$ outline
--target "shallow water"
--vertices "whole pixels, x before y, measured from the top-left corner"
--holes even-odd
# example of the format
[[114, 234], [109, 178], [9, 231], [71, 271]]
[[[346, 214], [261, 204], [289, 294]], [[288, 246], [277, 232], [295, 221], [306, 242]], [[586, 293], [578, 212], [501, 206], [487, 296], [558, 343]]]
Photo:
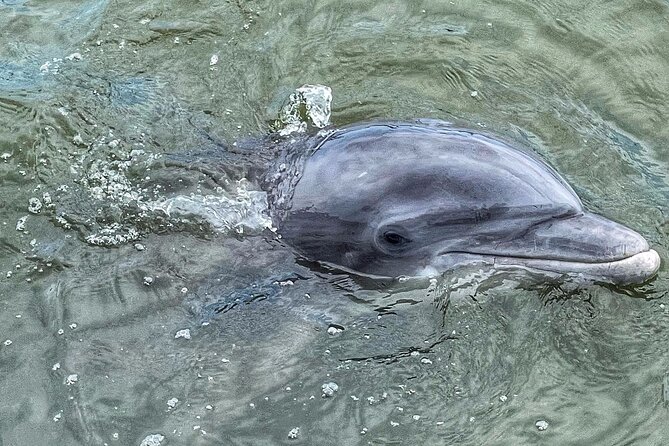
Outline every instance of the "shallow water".
[[[669, 4], [663, 1], [600, 2], [338, 1], [210, 2], [0, 1], [0, 375], [0, 445], [47, 444], [139, 444], [153, 433], [163, 436], [162, 444], [665, 444], [668, 440], [669, 240]], [[224, 158], [208, 172], [169, 165], [178, 154], [220, 153], [218, 142], [253, 141], [268, 133], [291, 92], [309, 82], [331, 86], [334, 96], [331, 121], [337, 126], [368, 119], [425, 117], [462, 120], [519, 141], [539, 152], [569, 180], [588, 208], [642, 232], [665, 262], [654, 282], [634, 291], [595, 286], [578, 289], [550, 285], [516, 288], [514, 277], [500, 277], [476, 288], [476, 271], [463, 272], [462, 286], [438, 284], [368, 284], [297, 262], [290, 250], [267, 234], [262, 194], [238, 179], [245, 171], [239, 157]], [[322, 397], [324, 383], [339, 386], [331, 397]], [[344, 327], [343, 333], [328, 334], [330, 326]], [[189, 328], [190, 339], [174, 335]]]

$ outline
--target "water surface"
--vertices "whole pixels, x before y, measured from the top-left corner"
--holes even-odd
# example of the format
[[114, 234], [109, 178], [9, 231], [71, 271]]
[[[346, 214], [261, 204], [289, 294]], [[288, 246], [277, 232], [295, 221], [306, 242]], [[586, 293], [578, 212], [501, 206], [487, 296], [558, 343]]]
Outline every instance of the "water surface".
[[[666, 263], [669, 256], [669, 5], [663, 1], [600, 2], [562, 1], [275, 1], [193, 2], [0, 1], [0, 379], [0, 444], [136, 445], [155, 434], [166, 444], [630, 444], [651, 445], [667, 443], [669, 287]], [[208, 172], [169, 167], [168, 156], [214, 150], [267, 135], [290, 94], [302, 84], [325, 84], [334, 91], [332, 122], [339, 126], [367, 119], [424, 117], [462, 120], [519, 141], [540, 153], [574, 186], [588, 208], [640, 231], [665, 262], [655, 282], [634, 290], [553, 286], [515, 287], [513, 278], [500, 278], [475, 288], [476, 271], [463, 272], [462, 285], [392, 283], [374, 287], [337, 272], [319, 271], [297, 262], [291, 250], [268, 235], [262, 193], [238, 179], [245, 171], [238, 157], [223, 159]], [[339, 390], [323, 398], [323, 385], [334, 381]], [[237, 296], [258, 295], [250, 304], [234, 304]], [[338, 334], [327, 333], [330, 326], [345, 328]], [[174, 336], [187, 328], [191, 339]]]

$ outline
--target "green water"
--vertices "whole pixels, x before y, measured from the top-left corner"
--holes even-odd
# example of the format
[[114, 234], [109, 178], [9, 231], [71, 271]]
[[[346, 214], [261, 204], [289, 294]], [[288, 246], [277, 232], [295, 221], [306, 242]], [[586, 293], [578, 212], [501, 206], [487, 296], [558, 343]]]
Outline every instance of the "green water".
[[[271, 444], [659, 445], [668, 443], [669, 327], [669, 144], [669, 4], [664, 1], [596, 2], [518, 1], [314, 1], [232, 2], [31, 1], [0, 1], [0, 428], [0, 445], [138, 445], [151, 434], [161, 434], [166, 445]], [[589, 208], [642, 233], [664, 261], [658, 277], [649, 285], [627, 292], [596, 286], [580, 289], [516, 289], [501, 283], [470, 293], [466, 287], [453, 291], [449, 304], [435, 287], [366, 290], [345, 276], [315, 273], [296, 263], [290, 250], [264, 236], [255, 194], [233, 180], [216, 185], [203, 173], [166, 170], [159, 156], [211, 148], [209, 136], [227, 144], [264, 135], [294, 88], [311, 82], [332, 87], [334, 125], [378, 118], [424, 117], [463, 120], [520, 141], [538, 151], [567, 178]], [[297, 276], [302, 278], [281, 287], [281, 296], [240, 306], [210, 319], [205, 310], [225, 297], [272, 278]], [[168, 217], [155, 208], [176, 195], [169, 180], [177, 180], [210, 218]], [[339, 387], [332, 397], [322, 397], [322, 385], [333, 381]], [[346, 328], [336, 336], [326, 333], [331, 322]], [[210, 228], [222, 214], [231, 227]], [[174, 336], [189, 328], [191, 340]]]

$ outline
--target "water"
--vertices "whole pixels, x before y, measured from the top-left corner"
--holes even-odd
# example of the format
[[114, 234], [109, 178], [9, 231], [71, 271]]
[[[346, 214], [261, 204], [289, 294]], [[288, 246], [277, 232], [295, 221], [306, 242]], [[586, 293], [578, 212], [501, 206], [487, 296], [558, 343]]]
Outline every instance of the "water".
[[[664, 1], [601, 2], [337, 1], [303, 2], [100, 2], [0, 2], [0, 321], [0, 444], [138, 444], [163, 439], [161, 444], [662, 444], [667, 442], [668, 331], [669, 185], [669, 76], [669, 5]], [[596, 286], [579, 289], [550, 285], [517, 288], [514, 277], [499, 277], [476, 289], [476, 271], [464, 272], [459, 284], [368, 283], [296, 261], [290, 249], [267, 235], [263, 194], [244, 181], [247, 158], [256, 156], [252, 144], [270, 131], [290, 95], [303, 84], [323, 84], [333, 89], [332, 123], [339, 126], [367, 119], [424, 117], [463, 120], [525, 143], [539, 152], [567, 178], [590, 209], [635, 228], [646, 237], [665, 262], [656, 281], [639, 289], [625, 290]], [[178, 154], [221, 153], [221, 163], [184, 170]], [[237, 142], [240, 154], [225, 159], [218, 142]], [[323, 398], [323, 385], [333, 382], [338, 391]], [[174, 335], [189, 328], [191, 339]]]

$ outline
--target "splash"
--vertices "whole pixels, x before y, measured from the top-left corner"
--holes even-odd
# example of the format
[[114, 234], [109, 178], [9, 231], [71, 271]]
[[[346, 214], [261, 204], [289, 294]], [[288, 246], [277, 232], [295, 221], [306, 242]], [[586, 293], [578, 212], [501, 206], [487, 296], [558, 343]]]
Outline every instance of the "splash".
[[145, 203], [144, 209], [156, 212], [161, 212], [171, 220], [176, 220], [182, 223], [199, 223], [206, 222], [213, 231], [224, 233], [235, 232], [239, 234], [252, 234], [261, 232], [265, 228], [272, 229], [272, 223], [267, 214], [267, 198], [265, 192], [249, 190], [247, 180], [240, 180], [234, 197], [230, 198], [223, 195], [198, 195], [186, 196], [180, 195], [162, 200]]
[[284, 126], [279, 132], [282, 136], [284, 136], [294, 133], [301, 133], [306, 131], [310, 123], [317, 128], [323, 128], [330, 124], [331, 107], [332, 99], [332, 91], [330, 87], [323, 85], [304, 85], [296, 89], [294, 93], [290, 95], [288, 102], [281, 110], [279, 114], [279, 123]]
[[196, 171], [183, 171], [183, 184], [173, 170], [160, 168], [161, 155], [146, 152], [142, 143], [134, 144], [130, 147], [111, 135], [98, 138], [89, 145], [90, 152], [71, 167], [80, 176], [73, 184], [74, 188], [64, 187], [56, 192], [58, 201], [55, 222], [66, 229], [76, 228], [84, 233], [83, 237], [86, 242], [94, 246], [114, 247], [137, 241], [148, 233], [168, 230], [198, 233], [211, 232], [235, 235], [250, 235], [260, 233], [266, 229], [273, 229], [268, 213], [267, 197], [265, 192], [252, 189], [250, 183], [244, 179], [236, 181], [225, 179], [226, 188], [211, 184], [210, 180]]
[[[148, 233], [169, 230], [195, 232], [214, 232], [233, 235], [249, 235], [258, 234], [267, 229], [274, 230], [269, 214], [267, 193], [260, 190], [253, 190], [247, 180], [236, 181], [229, 178], [212, 185], [212, 178], [198, 178], [195, 170], [185, 173], [182, 181], [171, 176], [175, 173], [168, 169], [160, 171], [160, 154], [149, 153], [143, 133], [132, 143], [115, 136], [111, 130], [106, 134], [85, 142], [86, 136], [78, 134], [72, 139], [76, 146], [88, 149], [70, 167], [72, 173], [79, 177], [71, 186], [79, 186], [80, 192], [75, 193], [61, 190], [59, 196], [65, 195], [53, 217], [55, 223], [66, 229], [78, 229], [89, 244], [110, 247], [136, 242]], [[304, 132], [310, 127], [323, 128], [330, 124], [332, 89], [323, 85], [303, 85], [295, 90], [279, 114], [280, 134], [285, 135]], [[121, 96], [121, 104], [134, 106], [136, 101], [143, 102], [144, 83], [132, 79], [125, 84], [129, 91], [140, 93]]]

